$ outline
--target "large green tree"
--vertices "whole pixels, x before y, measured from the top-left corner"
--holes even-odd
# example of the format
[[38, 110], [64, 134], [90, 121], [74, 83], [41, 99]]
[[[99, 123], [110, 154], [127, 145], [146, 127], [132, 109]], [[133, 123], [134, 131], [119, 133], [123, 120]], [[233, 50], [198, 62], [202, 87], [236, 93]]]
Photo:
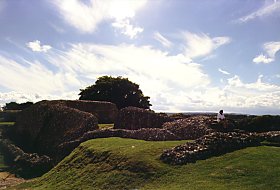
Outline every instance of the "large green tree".
[[81, 89], [79, 94], [80, 96], [79, 100], [85, 100], [104, 101], [108, 101], [116, 104], [119, 109], [129, 106], [131, 106], [148, 109], [151, 105], [149, 101], [150, 97], [146, 96], [144, 96], [142, 92], [139, 88], [139, 85], [132, 82], [127, 79], [128, 78], [105, 76], [103, 76], [98, 78], [94, 85], [89, 86], [85, 89]]

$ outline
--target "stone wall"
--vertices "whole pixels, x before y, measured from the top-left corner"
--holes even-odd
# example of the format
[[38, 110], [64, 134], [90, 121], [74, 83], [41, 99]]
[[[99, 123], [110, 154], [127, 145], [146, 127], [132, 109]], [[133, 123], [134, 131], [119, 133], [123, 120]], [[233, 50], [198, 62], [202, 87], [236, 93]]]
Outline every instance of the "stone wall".
[[15, 145], [9, 140], [8, 139], [4, 139], [1, 136], [0, 140], [0, 144], [1, 150], [5, 155], [5, 160], [12, 165], [12, 169], [15, 173], [19, 174], [23, 177], [31, 178], [39, 176], [45, 173], [50, 170], [53, 166], [52, 160], [49, 156], [43, 155], [39, 155], [36, 153], [27, 153], [22, 150], [22, 149]]
[[71, 108], [57, 104], [53, 104], [48, 101], [42, 101], [24, 110], [18, 115], [16, 123], [10, 130], [8, 133], [9, 137], [19, 146], [26, 151], [30, 152], [34, 152], [51, 156], [55, 155], [57, 146], [63, 142], [70, 141], [82, 136], [85, 132], [96, 129], [98, 128], [97, 123], [97, 118], [93, 114], [85, 112], [80, 111], [76, 109]]
[[98, 122], [101, 123], [114, 123], [116, 118], [118, 114], [118, 110], [115, 104], [110, 102], [100, 101], [96, 101], [76, 100], [54, 100], [52, 101], [48, 101], [50, 105], [51, 104], [59, 104], [59, 105], [68, 107], [80, 110], [80, 111], [87, 112], [93, 114], [98, 118]]
[[171, 132], [177, 136], [181, 139], [191, 139], [193, 140], [203, 136], [212, 132], [214, 132], [215, 131], [207, 126], [213, 121], [213, 118], [209, 116], [194, 116], [183, 119], [176, 120], [171, 122], [167, 122], [163, 124], [163, 129], [169, 130]]
[[252, 146], [257, 146], [261, 145], [261, 142], [265, 140], [265, 141], [280, 144], [280, 131], [269, 131], [271, 132], [255, 133], [233, 132], [224, 133], [220, 132], [214, 132], [197, 139], [193, 142], [188, 142], [182, 145], [180, 145], [168, 150], [165, 150], [161, 156], [161, 160], [166, 163], [173, 164], [184, 164], [194, 162], [198, 160], [206, 159], [210, 157], [220, 155], [225, 153], [230, 152], [247, 147]]
[[171, 164], [184, 164], [194, 162], [198, 160], [206, 159], [210, 157], [219, 155], [236, 150], [250, 146], [260, 146], [261, 139], [254, 133], [241, 133], [231, 132], [227, 133], [215, 132], [208, 135], [206, 135], [198, 139], [193, 142], [187, 142], [186, 144], [174, 147], [174, 148], [164, 151], [160, 158], [163, 162]]
[[160, 141], [175, 140], [179, 140], [180, 138], [175, 135], [171, 132], [165, 129], [153, 128], [143, 128], [141, 129], [136, 130], [114, 129], [106, 129], [90, 131], [86, 133], [80, 138], [76, 139], [76, 140], [63, 143], [59, 146], [60, 148], [60, 156], [63, 157], [67, 156], [73, 149], [79, 146], [79, 144], [83, 142], [91, 139], [102, 138], [116, 137], [127, 138], [143, 140], [152, 141]]
[[122, 129], [135, 130], [143, 128], [162, 128], [163, 123], [164, 123], [171, 120], [170, 118], [164, 115], [160, 114], [158, 114], [152, 111], [134, 107], [127, 107], [122, 109], [121, 109], [117, 118], [115, 124], [114, 128], [118, 129]]

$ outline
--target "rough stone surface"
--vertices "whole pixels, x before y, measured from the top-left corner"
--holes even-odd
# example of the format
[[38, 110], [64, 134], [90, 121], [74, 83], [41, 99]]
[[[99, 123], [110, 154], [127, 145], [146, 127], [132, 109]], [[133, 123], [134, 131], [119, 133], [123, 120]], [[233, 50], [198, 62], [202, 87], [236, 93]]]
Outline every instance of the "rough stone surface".
[[56, 155], [56, 149], [58, 145], [64, 142], [70, 141], [82, 136], [85, 132], [96, 129], [98, 128], [97, 123], [97, 118], [90, 113], [83, 112], [76, 109], [71, 108], [57, 104], [51, 104], [47, 101], [42, 101], [24, 110], [18, 115], [17, 120], [15, 126], [10, 129], [9, 133], [9, 137], [19, 146], [24, 150], [30, 152], [34, 152], [51, 156]]
[[166, 163], [173, 164], [184, 164], [192, 162], [196, 162], [198, 160], [205, 159], [210, 157], [219, 155], [236, 150], [250, 146], [256, 146], [260, 145], [261, 139], [254, 133], [243, 133], [231, 132], [227, 133], [215, 132], [204, 136], [198, 139], [193, 142], [189, 142], [183, 145], [177, 146], [169, 150], [165, 150], [161, 156], [161, 160]]
[[10, 140], [1, 138], [0, 141], [0, 145], [1, 149], [13, 166], [13, 170], [21, 169], [20, 170], [22, 171], [16, 171], [17, 173], [21, 173], [24, 177], [24, 175], [28, 175], [28, 177], [33, 177], [38, 176], [46, 172], [51, 169], [52, 165], [52, 159], [49, 157], [45, 155], [41, 155], [41, 156], [36, 153], [27, 153], [25, 152], [20, 148], [13, 144]]
[[134, 107], [126, 107], [128, 108], [124, 108], [119, 111], [119, 114], [116, 120], [114, 128], [118, 129], [122, 129], [135, 130], [143, 128], [161, 128], [163, 123], [170, 121], [170, 117], [160, 114], [158, 114], [152, 111]]
[[167, 122], [163, 124], [163, 129], [169, 130], [171, 132], [181, 139], [188, 139], [193, 140], [203, 136], [210, 133], [214, 132], [214, 130], [208, 127], [210, 123], [211, 123], [213, 119], [211, 117], [207, 116], [192, 116], [194, 117], [190, 117], [183, 119], [176, 120], [171, 122]]
[[110, 102], [100, 101], [95, 101], [77, 100], [55, 100], [51, 101], [48, 101], [47, 100], [48, 104], [55, 104], [72, 108], [77, 109], [81, 111], [90, 113], [94, 115], [98, 118], [98, 122], [101, 123], [114, 123], [116, 118], [118, 114], [118, 110], [115, 104]]

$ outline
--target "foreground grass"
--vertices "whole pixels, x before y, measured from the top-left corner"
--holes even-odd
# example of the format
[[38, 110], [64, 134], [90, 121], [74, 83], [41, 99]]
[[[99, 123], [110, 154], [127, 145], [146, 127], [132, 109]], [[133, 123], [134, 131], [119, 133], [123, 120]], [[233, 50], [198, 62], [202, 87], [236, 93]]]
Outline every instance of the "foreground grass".
[[107, 138], [91, 140], [83, 143], [51, 171], [40, 178], [38, 178], [31, 182], [20, 185], [16, 189], [156, 189], [165, 190], [196, 189], [280, 189], [280, 166], [279, 162], [280, 158], [280, 148], [265, 146], [248, 148], [230, 153], [225, 155], [204, 160], [182, 166], [171, 166], [163, 163], [158, 159], [163, 150], [184, 143], [185, 141], [150, 142], [138, 140], [115, 138]]

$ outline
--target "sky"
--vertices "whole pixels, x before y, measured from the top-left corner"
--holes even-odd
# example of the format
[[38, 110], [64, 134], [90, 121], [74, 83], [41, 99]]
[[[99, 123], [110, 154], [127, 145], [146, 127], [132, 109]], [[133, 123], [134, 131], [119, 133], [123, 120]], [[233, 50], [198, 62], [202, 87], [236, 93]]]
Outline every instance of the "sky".
[[216, 112], [221, 109], [227, 112], [254, 114], [280, 114], [280, 0], [275, 0], [0, 0], [0, 105], [13, 101], [20, 103], [28, 101], [36, 102], [46, 99], [78, 99], [80, 90], [95, 83], [98, 77], [108, 75], [115, 77], [122, 76], [139, 85], [145, 96], [149, 96], [152, 105], [151, 109], [160, 112], [184, 112], [191, 111]]

